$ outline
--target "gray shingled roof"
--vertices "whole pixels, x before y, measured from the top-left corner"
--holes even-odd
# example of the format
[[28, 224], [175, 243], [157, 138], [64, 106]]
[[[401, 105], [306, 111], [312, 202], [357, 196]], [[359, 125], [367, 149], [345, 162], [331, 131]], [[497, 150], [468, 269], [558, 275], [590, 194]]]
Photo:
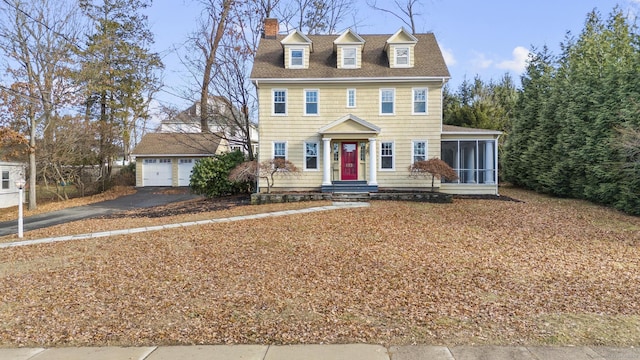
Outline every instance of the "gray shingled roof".
[[313, 42], [314, 51], [310, 55], [309, 69], [284, 69], [284, 50], [280, 42], [285, 36], [280, 35], [273, 39], [261, 39], [255, 59], [251, 79], [317, 78], [356, 78], [379, 77], [451, 77], [433, 33], [414, 35], [418, 40], [415, 46], [415, 62], [413, 68], [390, 68], [384, 46], [391, 35], [359, 35], [366, 41], [363, 52], [361, 69], [338, 69], [336, 55], [333, 42], [339, 35], [308, 35], [309, 39]]
[[499, 135], [503, 133], [501, 131], [486, 129], [473, 128], [465, 127], [450, 125], [446, 125], [442, 124], [442, 133], [445, 134], [449, 133], [450, 134], [472, 133], [481, 134], [479, 133], [494, 135]]
[[212, 155], [216, 153], [220, 143], [220, 137], [212, 133], [150, 133], [143, 136], [140, 142], [131, 153], [136, 156], [153, 155], [171, 155], [176, 156], [183, 155], [187, 156], [200, 155]]

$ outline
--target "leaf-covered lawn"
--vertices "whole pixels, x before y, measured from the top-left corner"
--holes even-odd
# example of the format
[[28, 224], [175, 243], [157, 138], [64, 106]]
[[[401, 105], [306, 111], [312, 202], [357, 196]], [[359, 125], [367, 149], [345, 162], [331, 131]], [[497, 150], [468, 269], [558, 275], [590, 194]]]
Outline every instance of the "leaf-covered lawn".
[[[550, 198], [507, 188], [502, 193], [526, 202], [456, 199], [452, 205], [396, 202], [371, 202], [371, 207], [220, 224], [90, 240], [0, 250], [0, 344], [7, 346], [199, 344], [232, 343], [329, 343], [360, 342], [390, 344], [581, 344], [640, 345], [640, 219], [579, 201]], [[261, 209], [250, 205], [245, 211]]]

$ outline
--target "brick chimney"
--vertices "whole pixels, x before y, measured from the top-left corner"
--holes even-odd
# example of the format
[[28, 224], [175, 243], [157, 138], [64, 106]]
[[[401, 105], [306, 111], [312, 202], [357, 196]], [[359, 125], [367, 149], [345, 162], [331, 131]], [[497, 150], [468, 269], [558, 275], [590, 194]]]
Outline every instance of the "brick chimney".
[[274, 18], [266, 18], [264, 21], [264, 28], [263, 37], [267, 39], [275, 39], [279, 32], [279, 24], [278, 19]]

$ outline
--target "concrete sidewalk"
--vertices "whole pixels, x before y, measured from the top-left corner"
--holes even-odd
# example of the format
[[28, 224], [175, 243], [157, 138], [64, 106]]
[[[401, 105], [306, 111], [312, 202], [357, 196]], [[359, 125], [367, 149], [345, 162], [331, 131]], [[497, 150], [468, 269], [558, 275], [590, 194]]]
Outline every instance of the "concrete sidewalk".
[[0, 360], [117, 360], [121, 359], [142, 360], [176, 360], [180, 359], [201, 360], [334, 360], [590, 360], [594, 359], [605, 360], [640, 360], [640, 348], [582, 347], [460, 346], [451, 347], [439, 346], [396, 346], [386, 347], [379, 345], [355, 344], [346, 345], [290, 345], [280, 346], [258, 345], [213, 345], [142, 347], [108, 347], [0, 349]]

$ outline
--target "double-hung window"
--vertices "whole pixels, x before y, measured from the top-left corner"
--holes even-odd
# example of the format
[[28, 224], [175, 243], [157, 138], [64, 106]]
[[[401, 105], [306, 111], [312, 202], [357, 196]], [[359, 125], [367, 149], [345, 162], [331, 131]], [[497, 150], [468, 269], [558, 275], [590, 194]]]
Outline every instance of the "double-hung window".
[[273, 145], [273, 158], [276, 159], [286, 160], [287, 156], [287, 149], [286, 142], [274, 142]]
[[408, 47], [399, 47], [395, 49], [395, 66], [402, 67], [406, 67], [410, 65], [409, 60], [409, 51], [410, 51]]
[[380, 89], [380, 114], [394, 114], [395, 93], [395, 89]]
[[10, 172], [8, 171], [2, 171], [2, 176], [1, 180], [2, 184], [2, 189], [9, 189], [10, 187]]
[[319, 94], [318, 90], [306, 90], [304, 91], [305, 97], [305, 115], [316, 115], [319, 113], [318, 108], [319, 98]]
[[356, 89], [347, 89], [347, 108], [355, 108], [356, 106]]
[[357, 52], [356, 48], [344, 48], [342, 51], [342, 67], [347, 68], [354, 68], [357, 66], [357, 62], [356, 55], [357, 57]]
[[422, 161], [427, 160], [427, 145], [426, 141], [413, 141], [412, 144], [413, 144], [412, 149], [412, 162], [414, 163], [418, 161]]
[[414, 88], [413, 91], [413, 114], [427, 114], [427, 88]]
[[380, 168], [384, 170], [394, 170], [394, 142], [381, 142], [380, 159], [381, 159], [380, 164]]
[[302, 68], [304, 65], [304, 50], [302, 49], [291, 49], [290, 52], [290, 67], [293, 68]]
[[304, 162], [305, 166], [305, 170], [318, 170], [318, 142], [305, 142], [305, 160]]
[[284, 89], [273, 89], [273, 115], [286, 115], [287, 113], [286, 100], [287, 102], [287, 91]]

